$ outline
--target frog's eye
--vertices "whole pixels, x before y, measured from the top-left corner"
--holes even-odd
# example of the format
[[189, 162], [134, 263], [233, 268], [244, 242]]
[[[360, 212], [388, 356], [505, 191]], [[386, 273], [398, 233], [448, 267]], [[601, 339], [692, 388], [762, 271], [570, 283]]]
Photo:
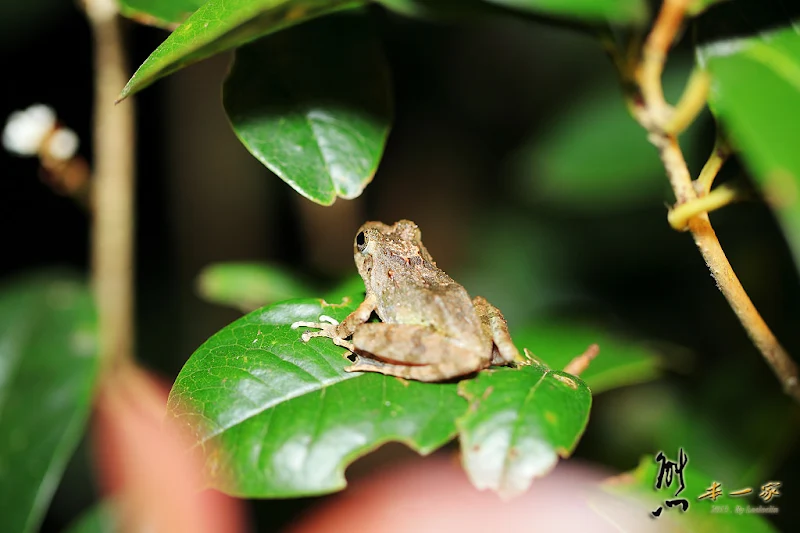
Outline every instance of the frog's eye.
[[367, 239], [363, 231], [359, 232], [356, 238], [356, 242], [357, 248], [359, 252], [363, 252], [365, 248], [367, 243]]

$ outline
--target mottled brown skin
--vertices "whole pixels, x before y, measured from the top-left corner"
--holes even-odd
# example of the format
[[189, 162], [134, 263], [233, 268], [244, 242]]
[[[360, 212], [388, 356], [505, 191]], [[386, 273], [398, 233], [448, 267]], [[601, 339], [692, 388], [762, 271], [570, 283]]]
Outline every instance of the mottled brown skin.
[[[469, 374], [496, 364], [521, 363], [525, 362], [512, 342], [504, 319], [499, 310], [480, 297], [471, 299], [465, 289], [437, 267], [421, 240], [421, 234], [416, 224], [407, 220], [402, 220], [390, 226], [379, 222], [367, 222], [359, 230], [354, 245], [354, 258], [366, 290], [365, 300], [339, 324], [300, 322], [292, 325], [319, 328], [317, 332], [306, 332], [303, 336], [304, 342], [315, 336], [329, 337], [338, 345], [345, 347], [358, 356], [356, 362], [345, 370], [373, 372], [422, 381], [441, 381]], [[382, 322], [367, 322], [374, 311]]]

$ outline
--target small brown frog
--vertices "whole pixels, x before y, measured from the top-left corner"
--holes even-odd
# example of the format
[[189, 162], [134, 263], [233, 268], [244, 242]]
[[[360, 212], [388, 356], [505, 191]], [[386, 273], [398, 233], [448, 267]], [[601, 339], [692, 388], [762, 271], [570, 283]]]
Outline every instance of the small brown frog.
[[[366, 294], [364, 301], [340, 323], [324, 315], [320, 317], [320, 322], [295, 322], [291, 327], [313, 327], [320, 331], [303, 333], [302, 338], [306, 342], [313, 337], [329, 337], [337, 344], [356, 354], [355, 363], [344, 370], [372, 372], [428, 382], [446, 380], [475, 372], [493, 365], [526, 362], [513, 343], [501, 312], [481, 297], [471, 299], [466, 290], [437, 267], [421, 240], [421, 233], [414, 221], [402, 220], [391, 226], [375, 221], [365, 223], [357, 234], [354, 245], [354, 257], [359, 273], [365, 282]], [[367, 322], [374, 311], [382, 322]]]

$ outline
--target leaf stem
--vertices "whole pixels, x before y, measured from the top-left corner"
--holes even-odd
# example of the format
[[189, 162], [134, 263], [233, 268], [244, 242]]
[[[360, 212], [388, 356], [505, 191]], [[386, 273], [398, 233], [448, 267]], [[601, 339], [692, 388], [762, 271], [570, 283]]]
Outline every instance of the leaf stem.
[[93, 285], [97, 307], [100, 336], [100, 356], [107, 370], [132, 361], [134, 338], [133, 302], [134, 156], [134, 109], [131, 100], [120, 106], [113, 105], [117, 94], [129, 78], [116, 0], [84, 0], [84, 7], [94, 38], [95, 97], [93, 134], [94, 154], [92, 197], [93, 215], [92, 246]]
[[716, 210], [742, 198], [741, 190], [729, 184], [725, 184], [720, 186], [713, 191], [698, 197], [694, 200], [681, 204], [679, 204], [669, 211], [668, 220], [673, 229], [683, 231], [687, 229], [689, 220], [698, 215]]
[[730, 155], [730, 149], [727, 143], [722, 136], [718, 134], [713, 151], [701, 171], [699, 176], [695, 182], [695, 188], [698, 194], [702, 196], [709, 193], [716, 177], [724, 163]]
[[[648, 131], [648, 139], [657, 149], [677, 200], [675, 211], [685, 204], [696, 204], [698, 196], [674, 130], [667, 127], [675, 116], [675, 111], [665, 102], [661, 77], [668, 52], [684, 20], [688, 0], [665, 0], [643, 47], [641, 60], [633, 75], [635, 86], [628, 95], [628, 104], [634, 117]], [[753, 304], [733, 270], [711, 225], [707, 212], [699, 210], [686, 222], [696, 244], [718, 286], [754, 344], [760, 351], [780, 381], [785, 391], [800, 402], [797, 366], [769, 328]], [[698, 182], [702, 197], [707, 193], [726, 156], [725, 150], [715, 149]], [[622, 80], [630, 80], [631, 72], [620, 72]]]
[[692, 73], [685, 90], [675, 108], [672, 116], [665, 126], [665, 130], [675, 135], [679, 135], [691, 125], [706, 105], [708, 93], [710, 86], [710, 76], [705, 70], [699, 69], [695, 69]]

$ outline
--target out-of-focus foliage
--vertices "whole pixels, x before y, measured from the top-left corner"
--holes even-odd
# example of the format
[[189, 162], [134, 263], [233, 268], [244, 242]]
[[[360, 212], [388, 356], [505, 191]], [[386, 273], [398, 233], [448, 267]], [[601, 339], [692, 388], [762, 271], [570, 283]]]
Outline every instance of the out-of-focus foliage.
[[60, 274], [42, 274], [6, 282], [0, 291], [0, 513], [5, 528], [11, 531], [29, 532], [37, 530], [68, 461], [81, 437], [88, 417], [97, 366], [96, 325], [93, 304], [85, 284], [74, 277]]

